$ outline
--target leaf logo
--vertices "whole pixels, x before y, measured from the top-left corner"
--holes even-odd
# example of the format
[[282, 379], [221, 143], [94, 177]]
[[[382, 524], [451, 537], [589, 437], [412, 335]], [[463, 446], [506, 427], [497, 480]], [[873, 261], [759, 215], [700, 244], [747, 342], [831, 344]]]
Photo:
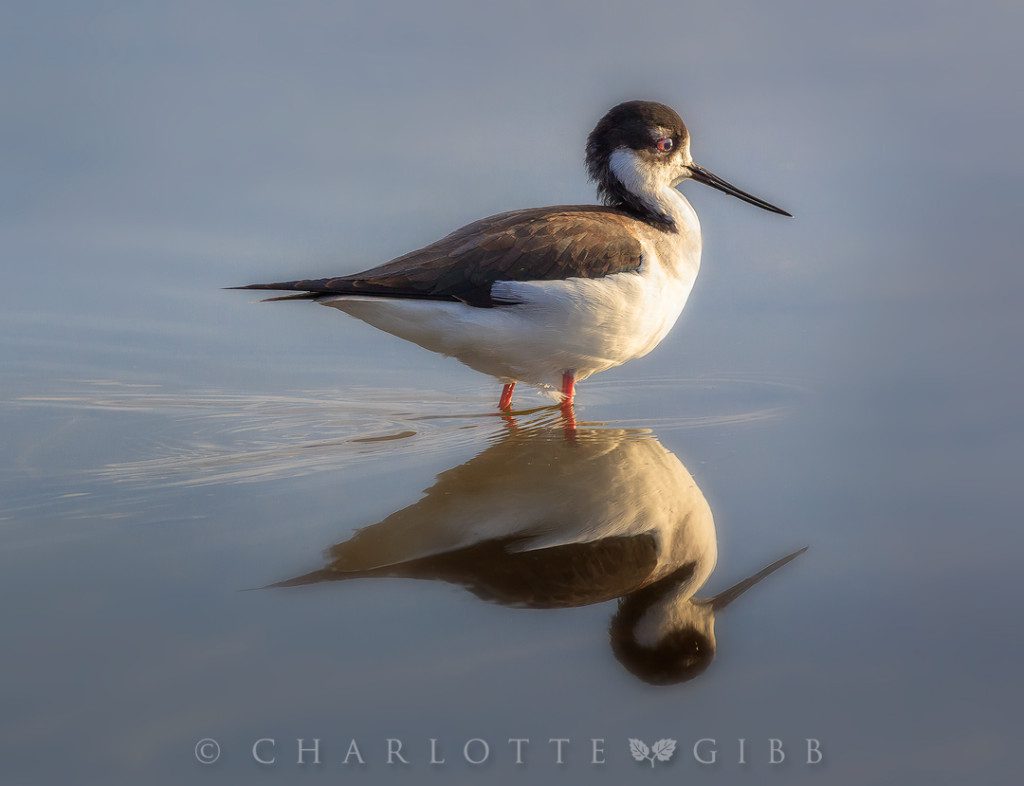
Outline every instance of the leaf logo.
[[629, 738], [630, 754], [637, 761], [648, 761], [653, 769], [655, 761], [668, 762], [674, 754], [677, 740], [665, 738], [659, 740], [649, 747], [641, 740], [634, 738]]

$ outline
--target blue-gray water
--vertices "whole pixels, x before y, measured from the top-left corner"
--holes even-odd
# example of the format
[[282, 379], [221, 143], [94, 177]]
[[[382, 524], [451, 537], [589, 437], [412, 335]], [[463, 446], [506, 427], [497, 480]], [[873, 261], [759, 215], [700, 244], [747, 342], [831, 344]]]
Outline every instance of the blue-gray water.
[[[1021, 8], [1007, 3], [747, 4], [310, 4], [8, 3], [0, 11], [1, 165], [0, 416], [0, 781], [12, 783], [502, 782], [618, 783], [640, 777], [700, 783], [956, 784], [1013, 782], [1021, 734], [1020, 525], [1021, 388]], [[261, 304], [222, 285], [358, 270], [430, 241], [469, 220], [513, 207], [592, 200], [581, 166], [584, 135], [608, 105], [636, 96], [669, 102], [688, 120], [696, 161], [797, 214], [786, 221], [695, 185], [685, 187], [704, 223], [704, 265], [678, 326], [653, 355], [580, 385], [577, 418], [607, 428], [646, 429], [687, 467], [716, 515], [719, 563], [705, 590], [712, 593], [803, 544], [811, 550], [719, 615], [717, 657], [705, 673], [679, 687], [648, 687], [617, 664], [607, 641], [614, 602], [550, 611], [492, 605], [451, 584], [388, 578], [242, 593], [322, 566], [324, 549], [416, 502], [439, 474], [472, 461], [508, 428], [492, 411], [497, 384], [333, 312], [307, 304]], [[675, 760], [655, 768], [629, 759], [627, 738], [680, 740]], [[294, 738], [322, 737], [323, 766], [295, 766]], [[493, 760], [481, 769], [459, 761], [463, 741], [489, 739]], [[404, 769], [383, 764], [386, 737], [403, 738], [414, 763]], [[701, 768], [689, 749], [701, 736], [719, 739], [720, 763]], [[278, 739], [278, 765], [257, 766], [248, 749], [261, 736]], [[192, 749], [201, 737], [217, 738], [224, 754], [215, 766], [197, 764]], [[529, 737], [534, 755], [522, 769], [512, 765], [508, 737]], [[805, 737], [821, 739], [826, 761], [809, 768], [798, 751]], [[354, 773], [339, 763], [354, 736], [369, 763]], [[589, 737], [606, 738], [608, 764], [590, 766]], [[555, 765], [549, 737], [572, 737], [565, 766]], [[786, 764], [767, 764], [768, 738], [786, 742]], [[445, 767], [427, 765], [431, 736], [448, 754]], [[749, 739], [748, 765], [735, 763], [738, 737]]]

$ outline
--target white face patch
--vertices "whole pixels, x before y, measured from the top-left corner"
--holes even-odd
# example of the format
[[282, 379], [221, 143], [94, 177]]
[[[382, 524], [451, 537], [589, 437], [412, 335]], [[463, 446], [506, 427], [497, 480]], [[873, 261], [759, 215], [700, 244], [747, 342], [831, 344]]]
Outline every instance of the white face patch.
[[658, 215], [669, 218], [678, 225], [686, 227], [699, 238], [699, 224], [695, 213], [683, 195], [673, 187], [692, 175], [687, 166], [691, 161], [689, 154], [689, 144], [686, 143], [666, 159], [654, 159], [640, 155], [630, 148], [622, 147], [615, 149], [609, 157], [609, 168], [617, 180], [649, 210]]
[[688, 137], [679, 149], [677, 155], [678, 168], [671, 184], [674, 187], [691, 176], [688, 166], [693, 163], [690, 147], [690, 141]]
[[628, 148], [620, 147], [613, 151], [609, 159], [609, 164], [611, 171], [627, 190], [642, 200], [648, 207], [659, 213], [663, 212], [662, 200], [659, 195], [664, 188], [671, 185], [671, 168], [654, 164], [643, 159], [634, 151]]
[[633, 631], [634, 640], [642, 646], [651, 649], [656, 649], [668, 635], [686, 628], [691, 628], [703, 634], [713, 643], [715, 639], [714, 630], [714, 615], [708, 606], [692, 602], [688, 594], [677, 590], [646, 609], [638, 621]]

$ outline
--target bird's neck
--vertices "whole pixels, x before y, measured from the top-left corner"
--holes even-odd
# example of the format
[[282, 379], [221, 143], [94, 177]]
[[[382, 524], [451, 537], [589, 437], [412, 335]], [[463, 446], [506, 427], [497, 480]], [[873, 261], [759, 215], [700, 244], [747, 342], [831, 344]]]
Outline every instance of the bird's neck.
[[670, 622], [684, 612], [678, 609], [690, 606], [692, 597], [708, 577], [704, 571], [698, 572], [698, 563], [691, 562], [680, 566], [661, 578], [624, 597], [621, 603], [618, 616], [620, 622], [631, 634], [635, 641], [642, 638], [652, 641], [659, 639]]
[[696, 213], [683, 195], [664, 180], [656, 169], [644, 165], [633, 152], [626, 149], [614, 150], [608, 160], [607, 169], [609, 177], [602, 190], [611, 203], [636, 214], [647, 222], [664, 229], [700, 237], [700, 227]]
[[685, 282], [688, 292], [694, 281], [700, 266], [702, 250], [702, 242], [700, 226], [696, 213], [684, 196], [674, 188], [667, 186], [660, 191], [650, 195], [652, 202], [661, 213], [668, 216], [671, 222], [670, 228], [658, 233], [655, 246], [660, 264], [664, 271], [676, 279]]
[[678, 232], [692, 237], [696, 243], [700, 242], [700, 225], [698, 217], [695, 211], [683, 194], [675, 188], [666, 185], [652, 195], [652, 198], [657, 200], [658, 207], [672, 218]]

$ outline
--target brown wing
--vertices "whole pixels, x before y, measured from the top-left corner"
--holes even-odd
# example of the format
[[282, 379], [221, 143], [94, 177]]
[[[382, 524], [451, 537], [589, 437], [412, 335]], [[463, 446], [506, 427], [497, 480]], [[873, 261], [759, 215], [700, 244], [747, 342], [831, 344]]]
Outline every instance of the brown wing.
[[340, 294], [455, 300], [484, 308], [509, 302], [491, 299], [491, 286], [497, 281], [524, 281], [593, 278], [638, 270], [641, 263], [641, 246], [635, 235], [637, 220], [613, 208], [598, 206], [562, 206], [514, 211], [479, 220], [430, 245], [364, 272], [332, 278], [251, 285], [241, 289], [288, 290], [309, 293], [310, 297]]
[[323, 569], [272, 585], [276, 587], [298, 586], [328, 581], [381, 577], [398, 577], [442, 581], [462, 586], [482, 599], [510, 606], [536, 608], [562, 608], [593, 604], [628, 595], [648, 584], [658, 564], [658, 541], [652, 533], [638, 535], [611, 537], [589, 542], [567, 544], [529, 551], [516, 551], [520, 541], [513, 539], [492, 540], [453, 551], [368, 570], [347, 569], [343, 559]]

